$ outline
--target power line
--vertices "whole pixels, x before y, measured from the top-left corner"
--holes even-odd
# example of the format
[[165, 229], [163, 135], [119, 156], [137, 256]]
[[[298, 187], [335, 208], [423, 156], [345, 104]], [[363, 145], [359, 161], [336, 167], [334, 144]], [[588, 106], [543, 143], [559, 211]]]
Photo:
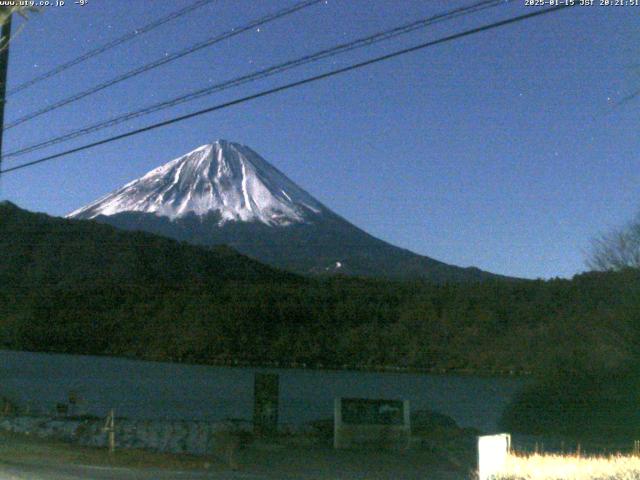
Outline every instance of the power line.
[[291, 69], [350, 51], [394, 38], [437, 23], [502, 5], [516, 0], [483, 0], [474, 4], [451, 10], [428, 17], [388, 30], [383, 31], [326, 49], [321, 50], [305, 56], [269, 67], [258, 71], [213, 85], [161, 102], [87, 126], [7, 153], [0, 160], [13, 158], [107, 128], [112, 127], [133, 119], [159, 111], [224, 90], [278, 74]]
[[0, 170], [0, 174], [7, 173], [29, 167], [115, 141], [119, 140], [209, 113], [297, 87], [364, 67], [417, 51], [479, 33], [491, 30], [557, 11], [572, 7], [569, 3], [533, 12], [471, 29], [435, 40], [400, 50], [364, 61], [277, 87], [266, 90], [184, 115], [160, 122], [128, 132], [91, 143], [9, 168]]
[[124, 35], [105, 44], [87, 52], [42, 74], [22, 83], [19, 85], [9, 90], [7, 96], [10, 96], [44, 80], [52, 77], [68, 69], [85, 61], [120, 45], [141, 35], [149, 32], [171, 21], [179, 18], [191, 12], [216, 0], [198, 0], [192, 4], [146, 25], [136, 29]]
[[121, 82], [178, 59], [257, 27], [294, 13], [303, 9], [319, 3], [324, 0], [304, 0], [289, 7], [252, 21], [244, 25], [230, 30], [175, 53], [164, 56], [154, 61], [129, 71], [88, 89], [68, 97], [48, 106], [21, 117], [6, 125], [4, 129], [8, 130], [27, 121], [77, 101]]

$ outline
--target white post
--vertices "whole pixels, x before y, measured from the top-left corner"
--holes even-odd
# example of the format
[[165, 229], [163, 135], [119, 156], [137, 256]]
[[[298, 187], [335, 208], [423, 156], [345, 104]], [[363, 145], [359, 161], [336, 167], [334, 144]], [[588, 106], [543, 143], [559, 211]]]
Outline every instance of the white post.
[[510, 434], [497, 434], [499, 435], [481, 436], [478, 437], [478, 480], [489, 480], [491, 476], [501, 472], [505, 467], [507, 456], [510, 450], [511, 442], [511, 438]]
[[115, 452], [115, 413], [114, 409], [111, 409], [105, 423], [104, 431], [106, 431], [108, 435], [108, 439], [109, 453], [112, 454]]

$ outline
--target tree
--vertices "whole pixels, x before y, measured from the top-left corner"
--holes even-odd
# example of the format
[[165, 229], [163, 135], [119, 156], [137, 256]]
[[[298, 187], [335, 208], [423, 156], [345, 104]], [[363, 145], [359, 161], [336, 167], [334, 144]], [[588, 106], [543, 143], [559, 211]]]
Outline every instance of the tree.
[[623, 228], [616, 229], [595, 239], [592, 243], [591, 251], [587, 260], [587, 265], [594, 270], [607, 271], [616, 271], [628, 268], [640, 268], [640, 214], [636, 219]]
[[[10, 18], [15, 12], [27, 20], [28, 14], [40, 11], [36, 7], [23, 6], [19, 6], [0, 6], [0, 26], [4, 25]], [[2, 45], [0, 50], [5, 49], [10, 39], [3, 36], [0, 40], [0, 45]], [[12, 35], [15, 36], [16, 34]]]

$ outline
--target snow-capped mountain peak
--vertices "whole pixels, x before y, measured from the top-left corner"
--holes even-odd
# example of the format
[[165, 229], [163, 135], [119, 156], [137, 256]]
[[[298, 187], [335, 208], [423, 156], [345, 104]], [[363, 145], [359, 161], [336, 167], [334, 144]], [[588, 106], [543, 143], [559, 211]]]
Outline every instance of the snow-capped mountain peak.
[[488, 272], [452, 266], [389, 244], [367, 233], [325, 207], [248, 147], [221, 140], [200, 147], [155, 169], [89, 205], [71, 213], [69, 217], [91, 219], [125, 230], [143, 231], [203, 246], [226, 245], [243, 254], [271, 265], [303, 274], [332, 274], [398, 278], [420, 278], [435, 281], [476, 281], [496, 277]]
[[213, 143], [204, 145], [149, 172], [142, 177], [82, 208], [70, 213], [67, 217], [90, 219], [101, 215], [108, 216], [126, 212], [152, 213], [158, 216], [174, 219], [190, 214], [201, 216], [216, 213], [220, 216], [219, 223], [234, 222], [259, 222], [269, 225], [281, 226], [306, 222], [309, 218], [326, 210], [324, 206], [248, 147], [223, 140], [218, 140]]

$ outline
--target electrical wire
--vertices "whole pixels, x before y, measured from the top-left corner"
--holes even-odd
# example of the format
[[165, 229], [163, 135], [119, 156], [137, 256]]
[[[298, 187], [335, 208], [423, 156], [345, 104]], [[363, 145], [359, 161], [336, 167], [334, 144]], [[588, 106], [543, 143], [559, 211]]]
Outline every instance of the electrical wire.
[[72, 103], [124, 81], [198, 51], [255, 28], [319, 3], [324, 0], [304, 0], [289, 7], [252, 21], [242, 26], [234, 28], [175, 53], [161, 57], [156, 60], [122, 74], [88, 89], [65, 98], [50, 105], [23, 116], [5, 125], [4, 131], [8, 130], [42, 115]]
[[0, 161], [21, 156], [38, 150], [111, 127], [115, 126], [134, 119], [234, 87], [275, 75], [300, 66], [328, 58], [350, 51], [394, 38], [440, 22], [449, 20], [506, 4], [516, 0], [484, 0], [473, 4], [444, 12], [364, 37], [288, 61], [242, 76], [190, 92], [186, 94], [102, 121], [7, 153], [1, 157]]
[[216, 0], [198, 0], [192, 4], [146, 25], [136, 29], [124, 35], [105, 44], [87, 52], [44, 73], [20, 84], [8, 91], [7, 97], [26, 89], [42, 81], [50, 78], [70, 68], [133, 39], [143, 34], [151, 31], [171, 21], [179, 18], [187, 14]]
[[114, 136], [90, 143], [55, 154], [2, 170], [0, 170], [0, 174], [12, 172], [72, 154], [163, 127], [206, 114], [294, 88], [351, 71], [394, 58], [465, 37], [505, 26], [572, 7], [572, 4], [563, 4], [554, 7], [536, 11], [474, 28], [411, 47], [399, 50], [361, 62], [283, 85], [197, 111]]

